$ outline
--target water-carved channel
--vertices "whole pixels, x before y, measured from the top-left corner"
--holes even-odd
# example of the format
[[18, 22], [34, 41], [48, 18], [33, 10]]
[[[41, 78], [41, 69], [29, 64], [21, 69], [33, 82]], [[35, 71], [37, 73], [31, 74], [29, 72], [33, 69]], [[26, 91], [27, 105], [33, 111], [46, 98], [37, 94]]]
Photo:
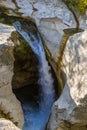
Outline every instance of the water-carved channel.
[[[44, 130], [46, 129], [46, 125], [48, 121], [52, 106], [54, 102], [59, 95], [58, 94], [58, 87], [60, 87], [57, 83], [58, 77], [60, 80], [60, 73], [59, 69], [61, 68], [61, 64], [64, 50], [66, 45], [66, 43], [70, 35], [79, 32], [75, 29], [65, 30], [65, 34], [62, 40], [62, 42], [60, 50], [59, 60], [55, 67], [49, 65], [48, 61], [53, 62], [49, 58], [47, 62], [47, 59], [45, 53], [44, 47], [43, 46], [42, 39], [38, 30], [34, 23], [25, 18], [16, 17], [12, 16], [8, 16], [4, 14], [0, 14], [0, 22], [10, 25], [15, 27], [16, 31], [17, 32], [12, 33], [13, 40], [15, 44], [14, 53], [14, 59], [15, 57], [14, 66], [14, 72], [12, 84], [13, 86], [13, 91], [19, 100], [20, 100], [24, 114], [24, 118], [25, 122], [24, 125], [23, 130]], [[62, 87], [61, 92], [63, 88], [64, 87]]]
[[[12, 84], [13, 86], [13, 91], [19, 100], [20, 100], [24, 114], [24, 123], [23, 130], [44, 130], [46, 129], [46, 125], [48, 121], [51, 110], [53, 104], [56, 99], [57, 88], [56, 83], [57, 83], [56, 76], [53, 77], [53, 75], [55, 75], [52, 68], [48, 62], [46, 57], [45, 52], [40, 34], [37, 28], [33, 22], [33, 30], [32, 27], [32, 22], [30, 22], [26, 19], [18, 18], [20, 17], [9, 16], [2, 14], [0, 16], [0, 22], [10, 25], [15, 27], [16, 30], [17, 31], [12, 33], [13, 38], [11, 39], [16, 42], [16, 44], [14, 50], [14, 59], [15, 57], [14, 66], [14, 72]], [[28, 69], [26, 70], [26, 66], [29, 67], [29, 71], [28, 74], [26, 71], [28, 71]], [[21, 38], [16, 40], [15, 36], [13, 36], [14, 35], [18, 38], [20, 37]], [[27, 59], [27, 65], [26, 62], [26, 57]], [[30, 80], [28, 79], [32, 78], [32, 80]], [[33, 79], [34, 76], [35, 82]], [[28, 63], [28, 59], [29, 57], [29, 61]], [[32, 71], [31, 72], [31, 75], [29, 72]], [[23, 50], [20, 49], [22, 48]], [[28, 55], [31, 54], [30, 56]], [[26, 74], [28, 75], [27, 77]], [[19, 39], [19, 43], [18, 41]], [[29, 49], [29, 53], [28, 51]], [[32, 54], [32, 58], [31, 56]]]
[[[21, 22], [17, 21], [13, 23], [13, 25], [16, 29], [18, 33], [22, 36], [32, 49], [34, 52], [38, 60], [38, 72], [39, 78], [38, 77], [39, 93], [37, 96], [38, 97], [39, 95], [39, 100], [37, 97], [36, 103], [31, 104], [27, 98], [27, 102], [26, 99], [22, 102], [22, 106], [24, 113], [25, 122], [23, 130], [45, 130], [46, 124], [48, 120], [50, 113], [52, 105], [55, 100], [55, 93], [53, 83], [53, 79], [51, 73], [50, 74], [51, 69], [47, 62], [43, 46], [42, 41], [40, 35], [38, 31], [36, 31], [33, 33], [28, 30], [25, 28], [24, 27]], [[27, 90], [28, 92], [28, 87]]]

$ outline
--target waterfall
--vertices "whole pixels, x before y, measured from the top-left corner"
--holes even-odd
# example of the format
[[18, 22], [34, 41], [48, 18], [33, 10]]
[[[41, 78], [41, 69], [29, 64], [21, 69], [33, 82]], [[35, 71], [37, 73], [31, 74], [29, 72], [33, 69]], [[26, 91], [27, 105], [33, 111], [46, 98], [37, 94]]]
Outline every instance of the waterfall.
[[39, 109], [37, 109], [33, 108], [30, 104], [26, 104], [26, 103], [22, 105], [24, 113], [25, 122], [23, 130], [45, 130], [46, 124], [48, 120], [50, 113], [52, 105], [55, 99], [54, 88], [53, 84], [53, 80], [52, 76], [50, 72], [51, 69], [46, 59], [46, 58], [42, 42], [40, 35], [38, 31], [37, 30], [36, 35], [28, 30], [26, 32], [26, 28], [24, 28], [22, 24], [20, 23], [22, 22], [17, 21], [13, 23], [13, 25], [16, 29], [19, 34], [23, 37], [30, 46], [36, 55], [38, 59], [39, 63], [38, 70], [39, 68], [39, 77], [38, 84], [40, 84], [41, 88], [41, 100], [39, 104]]

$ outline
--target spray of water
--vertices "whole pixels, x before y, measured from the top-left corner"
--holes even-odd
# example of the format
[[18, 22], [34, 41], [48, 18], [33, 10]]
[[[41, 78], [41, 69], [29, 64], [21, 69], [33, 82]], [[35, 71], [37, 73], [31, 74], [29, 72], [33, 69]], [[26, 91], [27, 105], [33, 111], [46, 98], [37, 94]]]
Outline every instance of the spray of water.
[[21, 34], [21, 35], [28, 43], [29, 44], [36, 55], [39, 61], [39, 79], [38, 84], [40, 84], [41, 88], [41, 101], [39, 105], [39, 109], [38, 110], [34, 108], [28, 104], [23, 104], [23, 108], [25, 120], [24, 129], [22, 130], [45, 130], [45, 127], [49, 117], [52, 105], [55, 99], [54, 96], [55, 96], [54, 91], [53, 84], [53, 80], [51, 75], [50, 70], [51, 69], [47, 62], [46, 57], [44, 51], [43, 45], [38, 31], [37, 32], [37, 37], [32, 33], [27, 30], [27, 33], [23, 27], [23, 25], [18, 21], [14, 23], [13, 24], [13, 25], [16, 29], [19, 34]]

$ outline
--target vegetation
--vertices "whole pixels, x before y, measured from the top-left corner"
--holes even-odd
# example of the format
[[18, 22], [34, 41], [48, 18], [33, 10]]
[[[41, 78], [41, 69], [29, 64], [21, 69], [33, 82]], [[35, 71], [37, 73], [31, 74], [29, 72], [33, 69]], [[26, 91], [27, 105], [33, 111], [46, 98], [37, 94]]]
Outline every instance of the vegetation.
[[[84, 13], [87, 8], [87, 0], [75, 0], [77, 1], [73, 0], [74, 1], [76, 2], [75, 5], [76, 3], [76, 8], [79, 12], [80, 11], [81, 14], [85, 14]], [[74, 3], [75, 2], [73, 2], [73, 3]]]
[[80, 15], [84, 15], [85, 12], [87, 8], [87, 0], [62, 0], [67, 6], [72, 13], [75, 19], [76, 23], [76, 29], [79, 30], [79, 22], [78, 17], [76, 12], [80, 13]]
[[80, 13], [82, 16], [87, 8], [87, 0], [61, 0], [64, 2], [76, 10], [76, 11], [80, 12]]

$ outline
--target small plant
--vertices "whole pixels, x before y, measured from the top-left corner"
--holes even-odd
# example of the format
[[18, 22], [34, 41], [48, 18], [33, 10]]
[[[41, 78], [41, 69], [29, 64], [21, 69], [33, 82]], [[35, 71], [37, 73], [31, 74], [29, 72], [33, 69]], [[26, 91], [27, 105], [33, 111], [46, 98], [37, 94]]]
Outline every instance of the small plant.
[[87, 8], [87, 0], [61, 0], [64, 2], [69, 6], [73, 8], [77, 11], [82, 15], [84, 14]]
[[[79, 30], [79, 25], [80, 27], [79, 23], [78, 14], [79, 13], [80, 15], [84, 15], [87, 9], [87, 0], [62, 0], [62, 2], [64, 2], [68, 8], [72, 13], [75, 19], [76, 23], [76, 29]], [[77, 13], [75, 12], [79, 12], [78, 13]]]

